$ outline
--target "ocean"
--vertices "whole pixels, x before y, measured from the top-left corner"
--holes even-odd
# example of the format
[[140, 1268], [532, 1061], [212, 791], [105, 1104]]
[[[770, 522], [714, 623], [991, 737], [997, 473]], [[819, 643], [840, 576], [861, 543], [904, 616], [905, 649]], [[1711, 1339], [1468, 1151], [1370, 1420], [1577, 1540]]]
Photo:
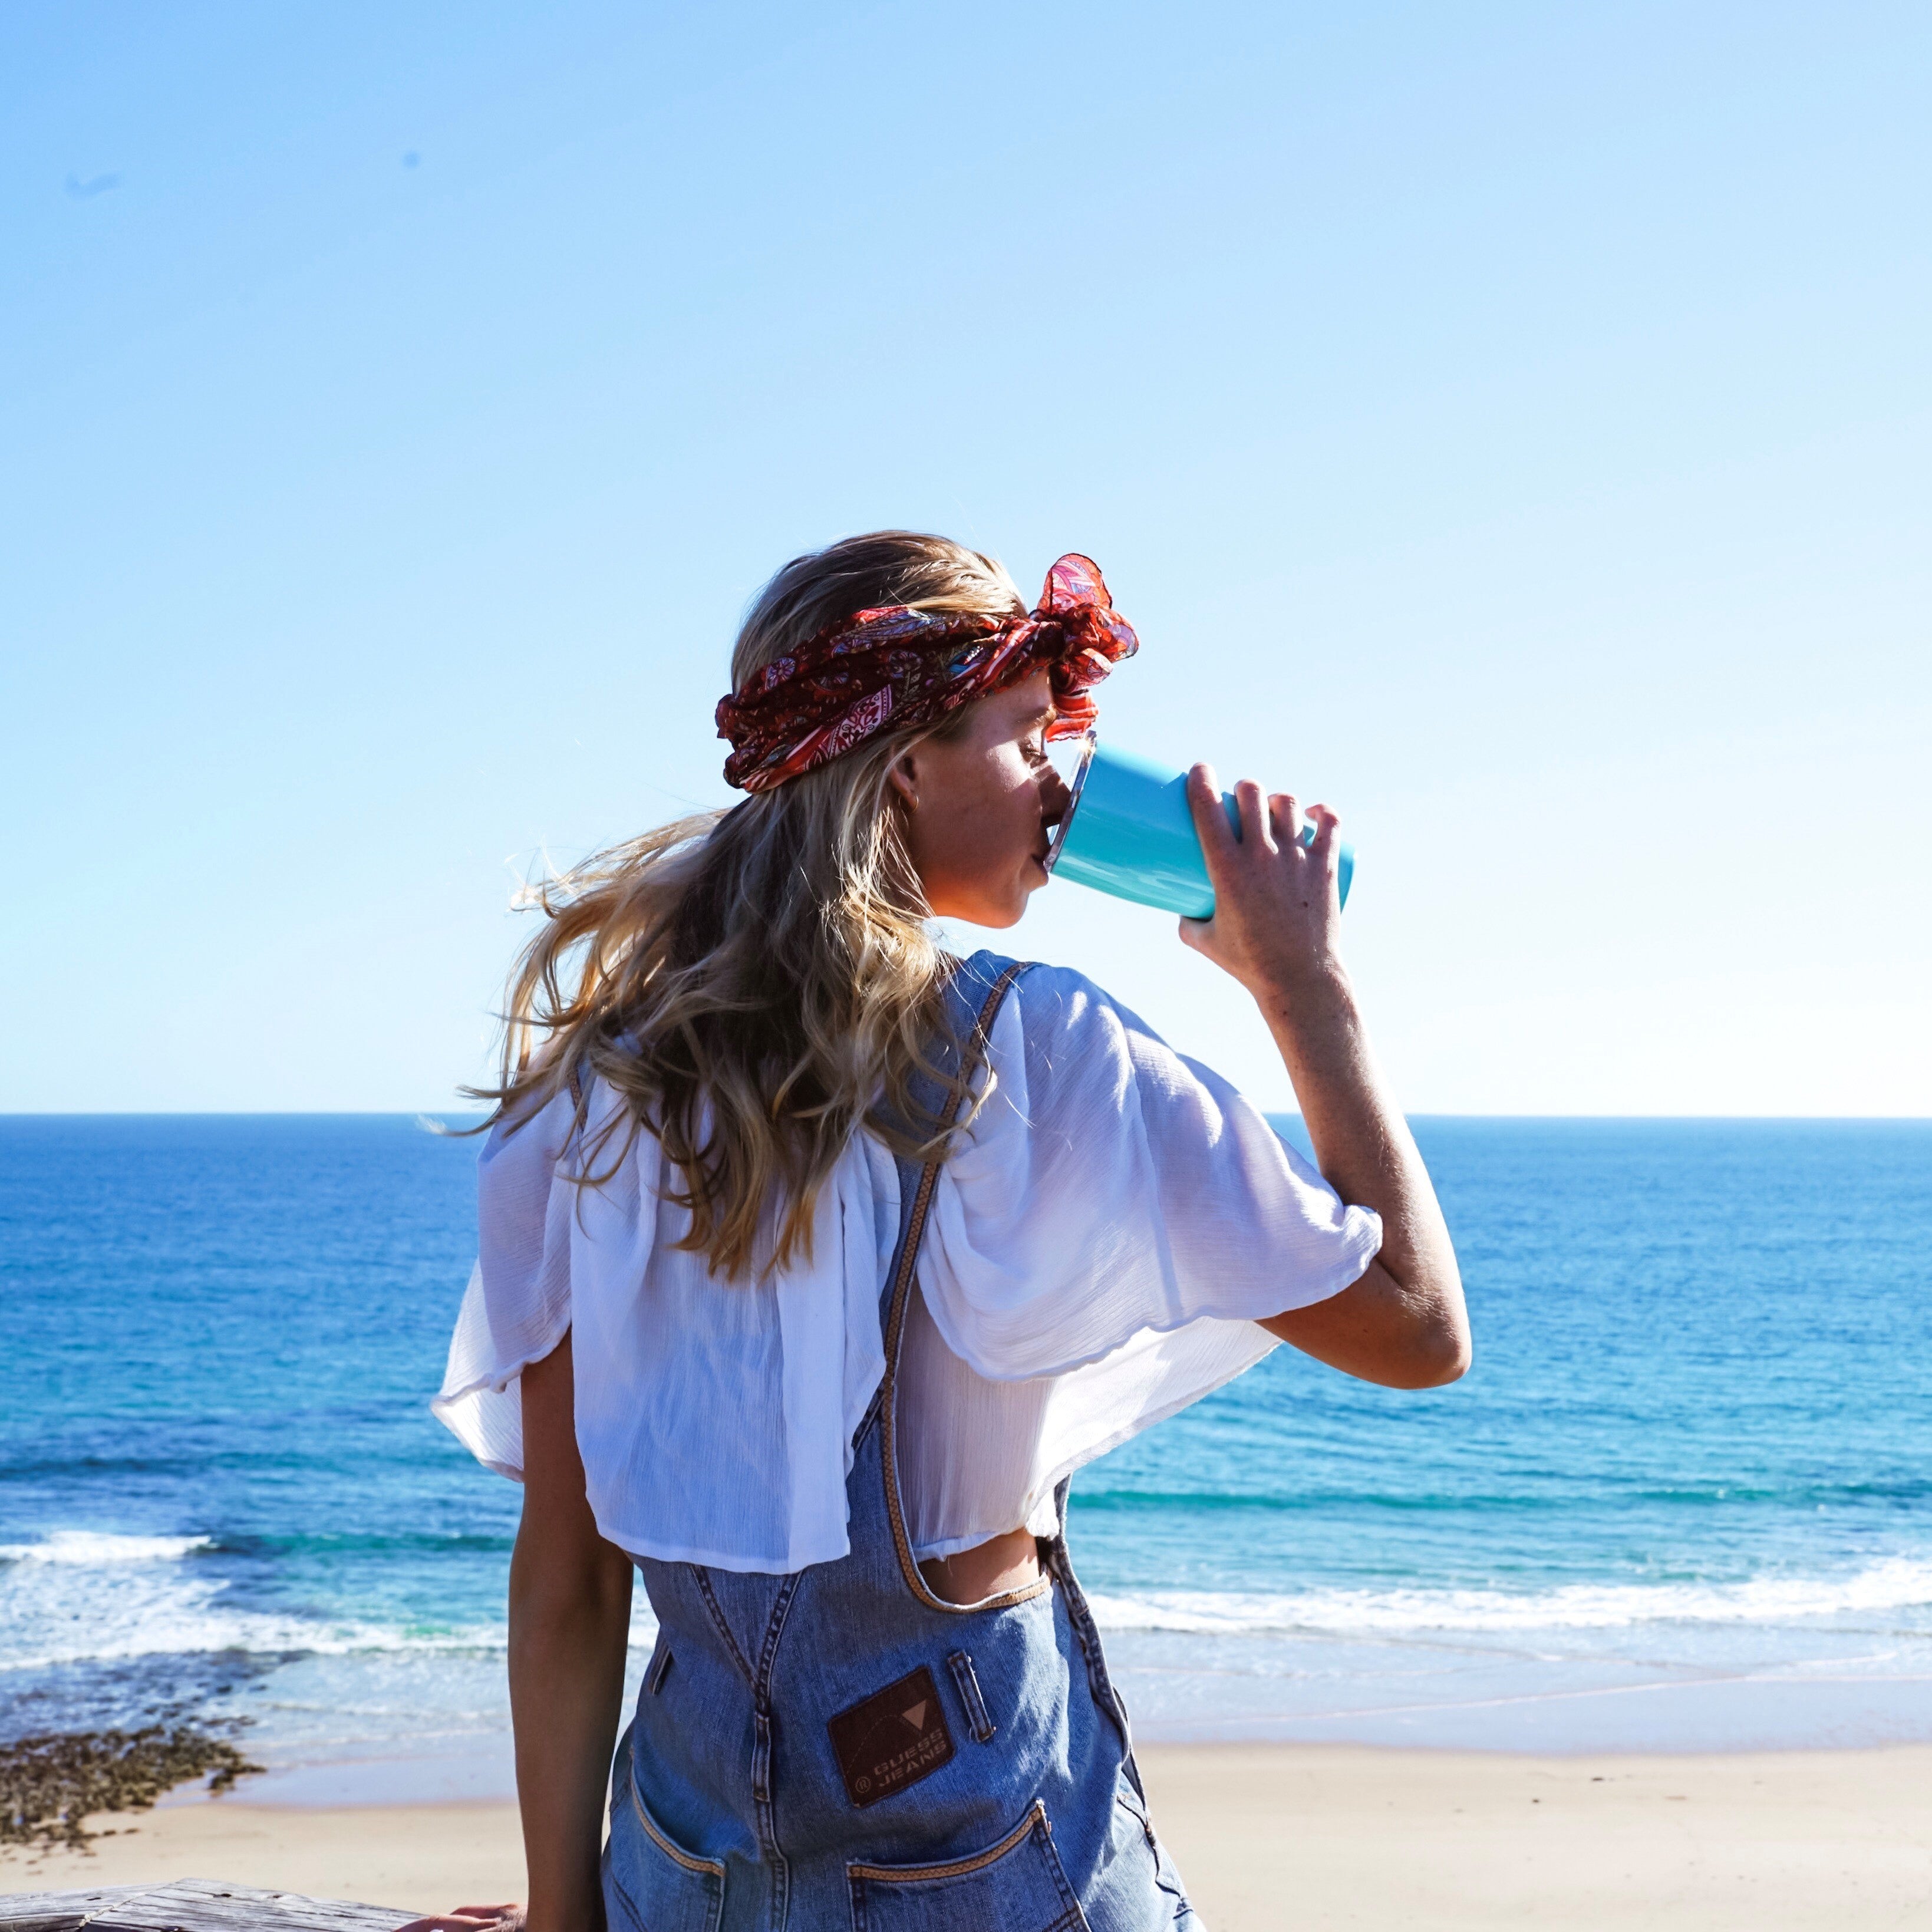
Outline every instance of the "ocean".
[[[1932, 1123], [1426, 1119], [1415, 1123], [1461, 1254], [1477, 1338], [1474, 1369], [1450, 1390], [1400, 1394], [1352, 1383], [1288, 1351], [1076, 1478], [1070, 1536], [1140, 1734], [1570, 1750], [1849, 1745], [1932, 1737]], [[476, 1466], [427, 1412], [473, 1252], [473, 1144], [404, 1117], [0, 1117], [0, 1288], [4, 1293], [8, 1400], [0, 1408], [0, 1728], [8, 1736], [172, 1718], [236, 1724], [269, 1774], [256, 1790], [290, 1801], [494, 1793], [509, 1788], [502, 1595], [520, 1492]], [[634, 1666], [650, 1629], [640, 1592]]]

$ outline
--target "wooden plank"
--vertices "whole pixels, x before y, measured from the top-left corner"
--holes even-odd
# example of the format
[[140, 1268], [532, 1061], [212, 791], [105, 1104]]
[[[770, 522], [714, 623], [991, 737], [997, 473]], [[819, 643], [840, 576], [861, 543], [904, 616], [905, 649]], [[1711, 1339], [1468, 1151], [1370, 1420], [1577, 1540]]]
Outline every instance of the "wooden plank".
[[157, 1887], [122, 1887], [93, 1891], [0, 1895], [0, 1932], [391, 1932], [419, 1915], [399, 1910], [268, 1892], [208, 1880], [189, 1879]]
[[137, 1894], [142, 1888], [124, 1887], [100, 1890], [0, 1895], [0, 1926], [7, 1932], [78, 1932], [99, 1910], [115, 1900]]

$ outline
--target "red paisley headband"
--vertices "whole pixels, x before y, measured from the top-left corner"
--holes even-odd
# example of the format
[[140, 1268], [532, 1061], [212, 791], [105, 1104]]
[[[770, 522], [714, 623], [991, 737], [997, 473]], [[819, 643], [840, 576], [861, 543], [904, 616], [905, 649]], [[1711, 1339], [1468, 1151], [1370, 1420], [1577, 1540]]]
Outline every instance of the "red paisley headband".
[[1090, 730], [1098, 713], [1090, 688], [1138, 647], [1134, 630], [1115, 612], [1098, 566], [1080, 554], [1068, 554], [1051, 568], [1039, 606], [1024, 616], [929, 613], [899, 605], [862, 610], [764, 668], [743, 690], [722, 698], [716, 710], [718, 734], [733, 746], [723, 771], [728, 784], [759, 793], [845, 754], [887, 727], [927, 726], [964, 704], [1005, 688], [1041, 668], [1049, 671], [1057, 715], [1046, 735], [1057, 740]]

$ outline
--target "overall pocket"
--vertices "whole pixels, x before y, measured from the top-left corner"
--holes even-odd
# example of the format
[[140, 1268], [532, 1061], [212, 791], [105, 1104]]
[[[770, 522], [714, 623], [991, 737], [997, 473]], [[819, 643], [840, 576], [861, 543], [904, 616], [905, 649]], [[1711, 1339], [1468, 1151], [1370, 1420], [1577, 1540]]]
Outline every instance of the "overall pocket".
[[638, 1793], [634, 1773], [626, 1777], [630, 1814], [620, 1829], [620, 1815], [614, 1817], [604, 1863], [607, 1910], [614, 1928], [627, 1926], [639, 1932], [716, 1932], [722, 1917], [725, 1876], [723, 1864], [691, 1853], [676, 1844], [649, 1812]]
[[1087, 1923], [1054, 1850], [1044, 1806], [1037, 1800], [1021, 1822], [998, 1842], [980, 1852], [944, 1862], [919, 1865], [891, 1865], [854, 1862], [847, 1866], [854, 1932], [1087, 1932]]

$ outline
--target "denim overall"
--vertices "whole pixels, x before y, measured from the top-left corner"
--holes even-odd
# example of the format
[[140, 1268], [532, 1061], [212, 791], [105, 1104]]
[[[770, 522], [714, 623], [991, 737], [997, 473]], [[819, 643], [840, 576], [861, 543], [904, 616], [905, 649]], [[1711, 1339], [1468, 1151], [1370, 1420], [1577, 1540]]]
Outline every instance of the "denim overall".
[[[857, 1437], [848, 1486], [849, 1554], [789, 1574], [746, 1574], [646, 1559], [638, 1564], [660, 1628], [634, 1720], [616, 1751], [603, 1885], [611, 1932], [1142, 1932], [1202, 1930], [1150, 1823], [1121, 1700], [1109, 1681], [1094, 1623], [1070, 1565], [1064, 1538], [1066, 1490], [1039, 1582], [966, 1607], [937, 1598], [920, 1576], [908, 1536], [894, 1461], [894, 1389], [916, 1258], [938, 1169], [901, 1161], [901, 1234], [882, 1294], [886, 1372]], [[983, 952], [961, 967], [948, 992], [953, 1035], [979, 1050], [1019, 966]], [[933, 1053], [942, 1073], [957, 1069], [960, 1048], [948, 1040]]]

